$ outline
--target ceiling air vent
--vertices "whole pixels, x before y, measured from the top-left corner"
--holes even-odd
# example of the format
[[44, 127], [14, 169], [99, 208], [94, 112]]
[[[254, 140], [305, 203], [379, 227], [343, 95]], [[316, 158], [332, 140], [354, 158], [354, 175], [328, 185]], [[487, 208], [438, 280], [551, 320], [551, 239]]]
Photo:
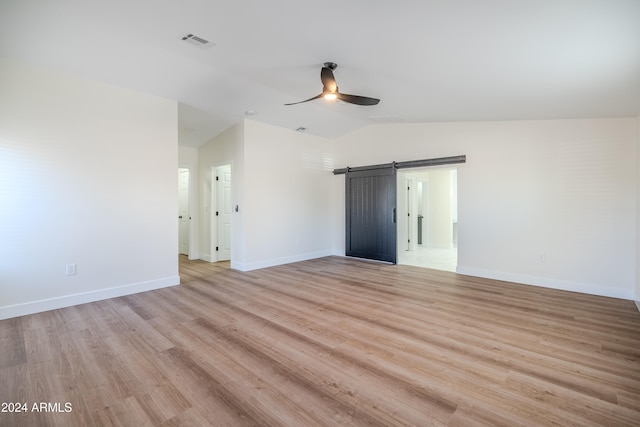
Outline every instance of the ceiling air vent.
[[204, 49], [211, 47], [215, 45], [215, 43], [209, 41], [203, 38], [198, 36], [191, 33], [181, 36], [181, 40], [186, 42], [194, 46]]

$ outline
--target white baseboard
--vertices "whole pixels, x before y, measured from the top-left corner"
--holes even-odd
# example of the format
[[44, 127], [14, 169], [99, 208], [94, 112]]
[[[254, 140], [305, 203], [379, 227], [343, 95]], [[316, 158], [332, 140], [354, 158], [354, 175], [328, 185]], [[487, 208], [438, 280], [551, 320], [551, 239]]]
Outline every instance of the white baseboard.
[[309, 260], [333, 255], [333, 250], [327, 250], [325, 251], [321, 251], [286, 257], [276, 258], [246, 263], [237, 262], [232, 260], [230, 266], [233, 269], [246, 272], [248, 271], [280, 265]]
[[639, 311], [640, 311], [640, 301], [636, 300], [635, 299], [635, 303]]
[[96, 301], [123, 296], [176, 285], [179, 285], [181, 279], [177, 276], [165, 278], [93, 291], [34, 301], [8, 306], [0, 307], [0, 320], [32, 314]]
[[611, 287], [588, 283], [569, 281], [551, 278], [527, 275], [475, 268], [471, 267], [458, 266], [455, 273], [466, 275], [504, 281], [555, 289], [577, 292], [587, 294], [630, 300], [633, 300], [633, 290], [628, 289]]
[[205, 253], [201, 253], [199, 257], [199, 259], [209, 262], [213, 262], [215, 261], [213, 256], [209, 254]]

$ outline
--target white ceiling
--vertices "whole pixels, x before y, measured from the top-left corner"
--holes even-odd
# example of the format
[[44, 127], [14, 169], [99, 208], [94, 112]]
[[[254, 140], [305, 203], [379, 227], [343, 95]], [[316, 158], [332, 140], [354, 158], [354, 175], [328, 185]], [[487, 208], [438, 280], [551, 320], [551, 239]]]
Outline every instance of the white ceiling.
[[[15, 58], [104, 82], [180, 101], [180, 145], [199, 146], [242, 118], [248, 109], [256, 112], [252, 119], [290, 128], [306, 127], [308, 133], [331, 138], [376, 121], [428, 122], [637, 116], [640, 112], [640, 0], [326, 0], [313, 2], [296, 0], [0, 0], [0, 56]], [[339, 63], [335, 75], [341, 92], [380, 98], [380, 105], [367, 107], [319, 100], [286, 108], [283, 104], [302, 100], [321, 93], [320, 69], [325, 60]], [[204, 50], [179, 40], [187, 32], [214, 42], [215, 46]]]

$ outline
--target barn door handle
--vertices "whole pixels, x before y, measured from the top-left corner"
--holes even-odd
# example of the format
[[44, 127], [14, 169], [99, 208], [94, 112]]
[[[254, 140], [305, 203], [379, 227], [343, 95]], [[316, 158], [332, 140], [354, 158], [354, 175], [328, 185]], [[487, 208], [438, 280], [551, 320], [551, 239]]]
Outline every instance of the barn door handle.
[[396, 223], [396, 208], [393, 208], [392, 213], [392, 222], [395, 223]]

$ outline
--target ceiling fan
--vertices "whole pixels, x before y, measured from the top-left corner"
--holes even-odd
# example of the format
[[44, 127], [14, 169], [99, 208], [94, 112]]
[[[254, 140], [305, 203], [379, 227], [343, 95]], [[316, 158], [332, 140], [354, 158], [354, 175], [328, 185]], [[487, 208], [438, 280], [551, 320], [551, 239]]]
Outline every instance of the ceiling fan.
[[355, 95], [340, 93], [333, 74], [333, 70], [337, 69], [337, 64], [332, 62], [325, 62], [321, 70], [321, 80], [323, 84], [323, 89], [322, 93], [309, 99], [298, 102], [286, 104], [284, 105], [293, 105], [310, 101], [321, 98], [328, 100], [335, 100], [337, 99], [348, 103], [365, 106], [369, 106], [378, 104], [380, 100], [379, 99]]

